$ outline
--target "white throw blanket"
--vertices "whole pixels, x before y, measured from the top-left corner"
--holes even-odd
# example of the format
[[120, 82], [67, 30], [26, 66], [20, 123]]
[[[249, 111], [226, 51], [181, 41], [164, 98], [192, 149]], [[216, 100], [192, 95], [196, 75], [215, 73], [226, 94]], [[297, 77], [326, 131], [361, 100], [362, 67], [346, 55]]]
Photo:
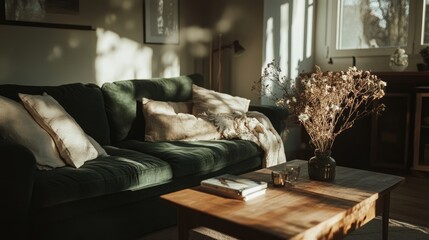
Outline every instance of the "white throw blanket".
[[262, 113], [254, 111], [248, 111], [245, 115], [239, 112], [231, 113], [233, 114], [223, 113], [218, 114], [208, 113], [202, 117], [211, 122], [216, 126], [223, 139], [239, 139], [248, 140], [254, 142], [264, 150], [264, 157], [263, 168], [280, 164], [286, 162], [286, 157], [284, 149], [283, 142], [281, 138], [272, 125], [269, 119]]

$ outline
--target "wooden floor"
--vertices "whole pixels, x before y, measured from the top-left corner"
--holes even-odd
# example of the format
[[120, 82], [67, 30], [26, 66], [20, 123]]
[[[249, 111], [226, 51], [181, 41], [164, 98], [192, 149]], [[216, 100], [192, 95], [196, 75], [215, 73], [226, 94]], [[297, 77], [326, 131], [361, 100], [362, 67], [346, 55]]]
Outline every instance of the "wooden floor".
[[429, 176], [406, 176], [405, 182], [392, 192], [391, 195], [390, 218], [403, 221], [413, 224], [425, 227], [429, 227]]

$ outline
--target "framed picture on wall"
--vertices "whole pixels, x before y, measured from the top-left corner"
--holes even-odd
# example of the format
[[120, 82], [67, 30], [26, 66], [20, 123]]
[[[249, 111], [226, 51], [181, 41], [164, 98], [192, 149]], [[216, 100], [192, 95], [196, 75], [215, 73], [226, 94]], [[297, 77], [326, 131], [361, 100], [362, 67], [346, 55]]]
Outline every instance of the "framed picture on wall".
[[163, 44], [179, 44], [179, 0], [144, 0], [144, 43]]
[[42, 1], [38, 0], [0, 0], [0, 23], [2, 24], [24, 26], [62, 28], [86, 30], [94, 30], [92, 26], [86, 24], [85, 19], [80, 14], [80, 0], [46, 0]]

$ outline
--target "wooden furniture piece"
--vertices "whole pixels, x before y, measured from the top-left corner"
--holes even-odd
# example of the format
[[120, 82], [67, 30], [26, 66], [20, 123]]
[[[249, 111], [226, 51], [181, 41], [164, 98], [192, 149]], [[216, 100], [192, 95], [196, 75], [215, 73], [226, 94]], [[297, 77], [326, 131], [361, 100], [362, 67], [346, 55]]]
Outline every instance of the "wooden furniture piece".
[[[264, 195], [246, 202], [239, 200], [226, 198], [203, 192], [197, 187], [187, 189], [160, 196], [163, 202], [177, 206], [179, 239], [188, 239], [189, 230], [199, 226], [204, 226], [240, 239], [340, 239], [349, 233], [365, 224], [379, 214], [383, 214], [383, 239], [387, 239], [390, 197], [390, 192], [398, 186], [404, 179], [398, 176], [343, 167], [337, 167], [337, 176], [333, 182], [326, 182], [310, 181], [307, 174], [307, 161], [299, 160], [293, 160], [301, 166], [301, 175], [295, 185], [282, 188], [273, 188], [271, 184]], [[284, 169], [284, 164], [271, 167], [242, 175], [252, 179], [271, 182], [271, 171]]]
[[[373, 72], [380, 78], [387, 82], [386, 96], [382, 99], [386, 106], [386, 111], [380, 116], [374, 116], [372, 120], [371, 134], [372, 138], [371, 145], [371, 167], [378, 169], [417, 170], [429, 170], [429, 163], [424, 158], [424, 142], [429, 143], [425, 138], [429, 137], [429, 131], [421, 127], [420, 120], [421, 113], [423, 109], [421, 103], [424, 96], [429, 94], [429, 72]], [[424, 165], [428, 165], [428, 168], [421, 165], [425, 161]], [[429, 154], [425, 157], [429, 158]], [[422, 104], [429, 106], [429, 104]]]
[[414, 140], [413, 169], [418, 170], [425, 171], [429, 171], [429, 88], [420, 87], [422, 88], [416, 88], [416, 100], [414, 132]]

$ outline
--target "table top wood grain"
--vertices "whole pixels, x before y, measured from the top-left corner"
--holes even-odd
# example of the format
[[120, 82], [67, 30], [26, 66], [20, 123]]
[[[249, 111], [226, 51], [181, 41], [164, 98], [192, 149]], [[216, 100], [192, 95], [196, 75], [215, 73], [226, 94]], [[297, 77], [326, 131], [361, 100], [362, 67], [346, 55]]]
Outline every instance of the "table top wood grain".
[[[198, 187], [186, 189], [161, 196], [162, 200], [174, 205], [178, 208], [215, 219], [222, 223], [224, 229], [228, 232], [235, 231], [226, 226], [234, 226], [237, 231], [246, 231], [250, 234], [259, 234], [269, 236], [275, 239], [318, 239], [326, 237], [330, 239], [336, 236], [343, 236], [366, 223], [379, 214], [384, 206], [377, 203], [383, 197], [404, 181], [403, 177], [393, 175], [337, 166], [335, 180], [331, 182], [310, 181], [307, 172], [307, 161], [299, 160], [287, 162], [301, 165], [301, 172], [297, 182], [292, 186], [274, 188], [271, 183], [271, 170], [283, 170], [284, 164], [241, 175], [253, 179], [266, 181], [270, 183], [267, 191], [264, 195], [248, 201], [237, 200], [206, 193]], [[247, 236], [244, 233], [238, 236]], [[218, 227], [222, 230], [222, 226]]]

